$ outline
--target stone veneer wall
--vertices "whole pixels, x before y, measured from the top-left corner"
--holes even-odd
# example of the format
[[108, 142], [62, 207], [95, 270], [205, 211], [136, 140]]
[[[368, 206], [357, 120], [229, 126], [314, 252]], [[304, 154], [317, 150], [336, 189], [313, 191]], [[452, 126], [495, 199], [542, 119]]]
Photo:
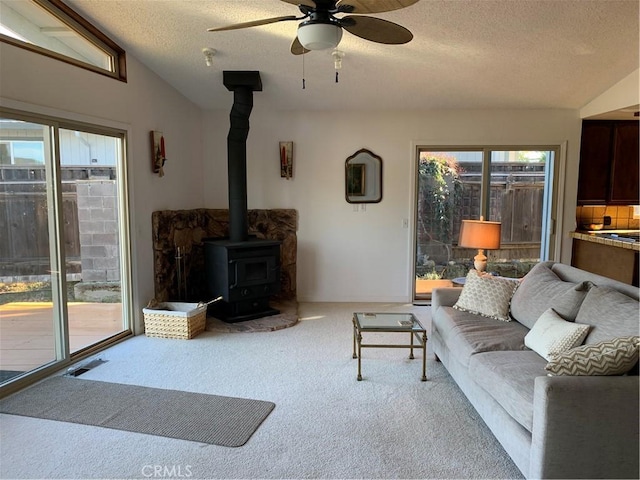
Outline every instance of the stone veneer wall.
[[[154, 259], [154, 275], [155, 297], [156, 301], [186, 301], [195, 302], [208, 300], [206, 292], [203, 239], [208, 238], [223, 238], [228, 236], [229, 215], [227, 209], [196, 209], [175, 211], [157, 211], [152, 213], [152, 228]], [[297, 211], [290, 209], [273, 209], [269, 210], [248, 210], [248, 224], [249, 234], [261, 239], [281, 240], [281, 292], [276, 299], [285, 300], [296, 300], [297, 222]], [[185, 255], [185, 272], [187, 291], [186, 298], [179, 298], [177, 272], [176, 247], [184, 247]]]

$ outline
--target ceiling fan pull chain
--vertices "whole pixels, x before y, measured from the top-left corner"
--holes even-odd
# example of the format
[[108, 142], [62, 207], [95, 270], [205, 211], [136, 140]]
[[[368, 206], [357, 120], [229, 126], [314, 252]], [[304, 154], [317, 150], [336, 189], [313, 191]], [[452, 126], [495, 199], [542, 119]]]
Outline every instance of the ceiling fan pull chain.
[[335, 73], [335, 83], [339, 83], [339, 73], [337, 70]]

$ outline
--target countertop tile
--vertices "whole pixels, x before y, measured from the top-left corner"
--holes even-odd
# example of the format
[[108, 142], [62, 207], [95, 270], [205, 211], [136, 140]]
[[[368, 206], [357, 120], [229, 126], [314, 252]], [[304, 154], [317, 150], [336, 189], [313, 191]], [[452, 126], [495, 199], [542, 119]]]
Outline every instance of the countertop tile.
[[592, 234], [574, 231], [569, 234], [572, 238], [590, 242], [602, 244], [620, 248], [632, 250], [640, 252], [640, 242], [626, 242], [609, 238], [605, 238]]

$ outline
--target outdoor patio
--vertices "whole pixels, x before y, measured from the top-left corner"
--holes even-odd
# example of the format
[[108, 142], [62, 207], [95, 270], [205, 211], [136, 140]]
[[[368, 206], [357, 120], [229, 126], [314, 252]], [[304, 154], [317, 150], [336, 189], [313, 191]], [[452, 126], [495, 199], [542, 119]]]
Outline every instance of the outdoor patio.
[[[22, 372], [34, 369], [55, 359], [55, 340], [52, 317], [52, 304], [48, 302], [15, 302], [0, 305], [0, 372]], [[118, 333], [122, 330], [122, 305], [118, 303], [77, 303], [68, 303], [70, 351], [74, 352]]]

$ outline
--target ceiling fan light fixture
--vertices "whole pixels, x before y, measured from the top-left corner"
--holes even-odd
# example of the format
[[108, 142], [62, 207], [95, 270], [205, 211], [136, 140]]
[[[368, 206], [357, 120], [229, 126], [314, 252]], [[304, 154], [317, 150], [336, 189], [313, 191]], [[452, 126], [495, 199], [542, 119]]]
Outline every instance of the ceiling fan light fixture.
[[302, 23], [298, 28], [298, 39], [304, 48], [308, 50], [316, 50], [331, 49], [337, 47], [342, 37], [342, 28], [332, 23]]

